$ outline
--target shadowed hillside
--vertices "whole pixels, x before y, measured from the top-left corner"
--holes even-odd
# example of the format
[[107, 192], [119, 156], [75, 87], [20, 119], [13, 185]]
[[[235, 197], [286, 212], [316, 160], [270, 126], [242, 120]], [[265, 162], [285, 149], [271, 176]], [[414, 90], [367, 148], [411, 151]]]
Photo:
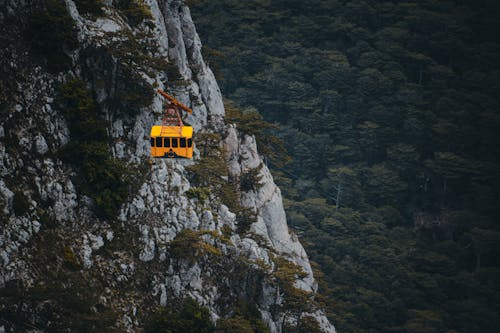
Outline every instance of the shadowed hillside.
[[340, 332], [494, 332], [500, 324], [500, 261], [500, 228], [498, 224], [500, 201], [500, 157], [497, 146], [500, 141], [500, 68], [499, 61], [500, 6], [495, 1], [256, 1], [193, 1], [192, 12], [205, 45], [204, 56], [215, 70], [224, 95], [248, 114], [260, 113], [264, 119], [278, 125], [272, 131], [282, 139], [292, 160], [282, 167], [283, 157], [267, 156], [286, 199], [285, 206], [289, 220], [322, 273], [320, 292], [325, 295], [331, 317]]

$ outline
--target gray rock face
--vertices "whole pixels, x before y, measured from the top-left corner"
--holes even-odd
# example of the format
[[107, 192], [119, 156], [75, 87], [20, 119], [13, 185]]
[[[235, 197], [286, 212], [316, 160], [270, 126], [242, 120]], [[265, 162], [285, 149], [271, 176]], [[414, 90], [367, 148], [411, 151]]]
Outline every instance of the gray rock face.
[[260, 172], [261, 180], [261, 185], [257, 191], [243, 192], [242, 201], [245, 206], [252, 208], [258, 213], [257, 218], [257, 222], [251, 226], [251, 230], [257, 234], [266, 238], [277, 252], [285, 254], [304, 270], [307, 274], [307, 278], [297, 280], [297, 286], [307, 291], [317, 291], [317, 285], [314, 280], [311, 267], [306, 253], [296, 236], [290, 234], [288, 228], [280, 190], [274, 183], [272, 176], [259, 155], [254, 137], [246, 135], [240, 140], [237, 139], [238, 135], [235, 128], [231, 127], [225, 143], [229, 156], [230, 169], [234, 176], [239, 176], [243, 173], [256, 168], [262, 165]]
[[[96, 274], [104, 284], [98, 296], [100, 303], [113, 309], [119, 316], [115, 326], [124, 331], [142, 330], [145, 309], [173, 304], [174, 300], [190, 296], [209, 309], [214, 320], [232, 313], [225, 308], [226, 303], [252, 291], [256, 294], [255, 306], [272, 332], [281, 332], [284, 322], [292, 325], [305, 316], [313, 316], [325, 333], [335, 331], [321, 310], [316, 307], [295, 314], [272, 309], [286, 304], [286, 296], [273, 275], [278, 268], [274, 258], [281, 257], [298, 266], [306, 274], [294, 280], [295, 288], [314, 294], [317, 288], [306, 253], [295, 235], [289, 232], [280, 192], [258, 152], [254, 137], [240, 134], [235, 126], [224, 124], [224, 108], [220, 91], [214, 76], [201, 57], [201, 43], [187, 7], [179, 0], [145, 0], [152, 13], [153, 26], [130, 27], [120, 13], [107, 2], [106, 16], [95, 20], [80, 14], [74, 1], [66, 0], [68, 11], [78, 27], [79, 48], [72, 54], [73, 68], [68, 76], [48, 74], [41, 68], [28, 66], [26, 56], [19, 55], [19, 65], [27, 73], [19, 78], [19, 90], [9, 111], [11, 117], [17, 114], [24, 120], [15, 126], [7, 119], [0, 119], [0, 201], [2, 229], [0, 236], [0, 288], [13, 281], [21, 281], [23, 286], [45, 283], [43, 275], [35, 269], [33, 254], [38, 252], [48, 234], [54, 236], [62, 244], [55, 263], [60, 267], [70, 265], [91, 282]], [[256, 221], [247, 233], [237, 233], [239, 222], [236, 214], [217, 198], [203, 200], [189, 194], [196, 190], [190, 182], [188, 167], [199, 162], [161, 159], [149, 164], [149, 130], [152, 124], [160, 122], [162, 102], [156, 95], [151, 105], [140, 110], [132, 117], [109, 113], [105, 105], [101, 106], [109, 122], [108, 131], [113, 140], [111, 153], [135, 170], [133, 191], [123, 204], [115, 221], [101, 220], [93, 213], [94, 203], [78, 191], [73, 182], [77, 170], [61, 161], [57, 156], [58, 150], [69, 142], [70, 134], [64, 116], [54, 105], [55, 86], [73, 76], [82, 76], [79, 62], [83, 48], [103, 44], [110, 34], [143, 29], [153, 35], [158, 47], [156, 57], [167, 59], [179, 69], [185, 84], [167, 87], [179, 100], [192, 107], [194, 112], [187, 119], [197, 132], [216, 131], [224, 134], [223, 147], [227, 151], [229, 176], [237, 180], [249, 170], [260, 168], [261, 184], [257, 189], [239, 192], [241, 204], [256, 213]], [[172, 80], [165, 71], [142, 72], [137, 73], [150, 83], [162, 88]], [[194, 255], [176, 250], [178, 237], [192, 237], [188, 249], [195, 249]], [[114, 92], [96, 85], [91, 87], [100, 103]], [[247, 270], [248, 276], [240, 276], [233, 270], [236, 265]], [[6, 137], [17, 140], [18, 144], [15, 149], [6, 144]], [[10, 15], [17, 15], [19, 8], [13, 3], [9, 7]], [[254, 273], [264, 276], [260, 282], [250, 283]], [[122, 286], [129, 286], [126, 293], [119, 291]]]

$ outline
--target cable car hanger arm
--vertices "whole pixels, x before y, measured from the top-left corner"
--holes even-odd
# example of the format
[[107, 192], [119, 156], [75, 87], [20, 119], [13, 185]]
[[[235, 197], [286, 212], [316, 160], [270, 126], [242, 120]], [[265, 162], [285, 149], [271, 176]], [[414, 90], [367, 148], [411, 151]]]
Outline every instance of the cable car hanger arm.
[[157, 92], [164, 97], [172, 104], [191, 114], [192, 114], [193, 110], [188, 107], [180, 102], [176, 99], [168, 94], [164, 91], [160, 89], [158, 89]]

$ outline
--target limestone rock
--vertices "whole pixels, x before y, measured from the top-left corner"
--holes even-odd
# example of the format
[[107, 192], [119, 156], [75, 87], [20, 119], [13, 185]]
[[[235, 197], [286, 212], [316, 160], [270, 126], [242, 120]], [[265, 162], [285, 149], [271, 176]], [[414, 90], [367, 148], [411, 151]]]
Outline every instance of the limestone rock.
[[[224, 124], [224, 108], [220, 90], [213, 74], [201, 56], [201, 43], [187, 7], [182, 0], [145, 0], [152, 14], [151, 23], [131, 27], [112, 1], [106, 1], [105, 15], [94, 19], [80, 12], [75, 1], [65, 0], [66, 7], [77, 28], [78, 48], [68, 54], [72, 60], [69, 72], [54, 74], [39, 66], [33, 66], [26, 52], [12, 47], [8, 59], [19, 74], [17, 87], [7, 111], [20, 119], [15, 126], [6, 126], [8, 119], [0, 119], [0, 202], [2, 229], [0, 236], [0, 287], [18, 280], [24, 286], [47, 285], [39, 268], [60, 270], [69, 265], [93, 285], [103, 284], [104, 288], [88, 291], [96, 293], [101, 305], [109, 307], [117, 314], [117, 330], [133, 332], [142, 330], [146, 311], [159, 305], [165, 306], [177, 298], [191, 297], [208, 308], [214, 321], [228, 314], [223, 304], [247, 293], [247, 287], [239, 275], [245, 271], [234, 272], [234, 266], [245, 263], [245, 269], [261, 272], [265, 277], [256, 289], [259, 296], [254, 304], [272, 333], [281, 331], [284, 314], [271, 310], [286, 302], [271, 277], [275, 269], [274, 256], [281, 256], [301, 267], [306, 276], [295, 281], [295, 287], [314, 293], [317, 288], [307, 256], [297, 237], [288, 230], [280, 191], [259, 154], [254, 137], [240, 134], [235, 126]], [[252, 169], [260, 168], [261, 184], [257, 189], [241, 193], [241, 203], [256, 213], [257, 219], [248, 233], [239, 233], [238, 216], [219, 198], [204, 200], [191, 195], [196, 189], [188, 171], [188, 166], [199, 162], [159, 159], [149, 164], [149, 130], [152, 125], [161, 121], [162, 100], [156, 95], [151, 105], [140, 109], [132, 115], [110, 109], [105, 101], [115, 93], [116, 77], [105, 84], [87, 78], [97, 76], [98, 67], [83, 65], [86, 51], [99, 48], [124, 31], [133, 35], [146, 31], [158, 45], [153, 56], [166, 60], [178, 68], [183, 84], [174, 86], [168, 72], [158, 69], [146, 71], [134, 69], [138, 75], [150, 84], [164, 89], [167, 83], [170, 92], [195, 111], [186, 120], [198, 131], [217, 131], [225, 137], [222, 144], [227, 152], [229, 175], [235, 179]], [[96, 215], [94, 202], [78, 188], [78, 168], [65, 162], [59, 155], [60, 149], [70, 142], [71, 134], [63, 112], [55, 105], [57, 86], [73, 77], [85, 78], [94, 92], [112, 141], [110, 153], [134, 171], [130, 195], [121, 207], [116, 218], [107, 220]], [[31, 3], [8, 0], [2, 14], [22, 18], [27, 12]], [[312, 309], [302, 314], [313, 316], [325, 332], [335, 331], [321, 310]], [[21, 211], [14, 212], [14, 193], [22, 193]], [[33, 319], [44, 307], [25, 309]], [[191, 243], [174, 242], [187, 231]], [[74, 249], [75, 256], [64, 257], [63, 249]], [[6, 144], [8, 138], [17, 142], [14, 148]], [[185, 252], [176, 252], [176, 244]], [[300, 316], [289, 319], [296, 323]]]

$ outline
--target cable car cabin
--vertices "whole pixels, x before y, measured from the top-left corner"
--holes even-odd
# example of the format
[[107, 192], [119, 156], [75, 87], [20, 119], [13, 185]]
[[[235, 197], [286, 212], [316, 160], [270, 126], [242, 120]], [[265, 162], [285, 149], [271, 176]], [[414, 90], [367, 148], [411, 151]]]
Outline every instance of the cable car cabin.
[[187, 158], [191, 159], [193, 154], [193, 140], [192, 142], [193, 128], [190, 126], [153, 126], [151, 129], [151, 156], [154, 157], [177, 158]]
[[179, 109], [190, 114], [194, 112], [189, 108], [162, 90], [158, 89], [157, 92], [170, 102], [165, 106], [165, 111], [161, 126], [156, 125], [151, 127], [151, 157], [183, 158], [187, 158], [191, 159], [193, 154], [193, 127], [184, 125], [179, 113]]

